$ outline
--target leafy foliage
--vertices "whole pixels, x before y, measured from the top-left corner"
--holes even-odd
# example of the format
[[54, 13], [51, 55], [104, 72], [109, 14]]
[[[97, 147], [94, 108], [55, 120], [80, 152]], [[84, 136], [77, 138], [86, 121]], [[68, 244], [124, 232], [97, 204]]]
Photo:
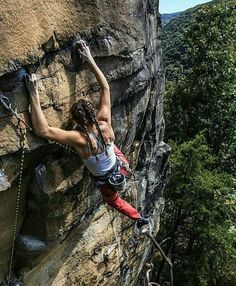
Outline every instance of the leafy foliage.
[[235, 137], [236, 139], [236, 127], [235, 123], [236, 119], [236, 56], [235, 52], [236, 48], [236, 0], [232, 1], [217, 1], [210, 5], [204, 5], [197, 9], [188, 11], [169, 24], [164, 32], [163, 39], [167, 69], [166, 98], [166, 106], [167, 136], [177, 142], [183, 142], [191, 138], [202, 130], [206, 131], [206, 137], [210, 147], [214, 153], [222, 157], [222, 162], [231, 168], [235, 172], [235, 167], [233, 162], [236, 151]]
[[234, 219], [236, 204], [236, 198], [234, 192], [234, 183], [232, 177], [228, 174], [222, 172], [218, 173], [210, 168], [214, 163], [214, 158], [210, 154], [203, 135], [198, 135], [190, 141], [178, 145], [172, 141], [172, 146], [174, 150], [171, 158], [172, 172], [173, 173], [166, 196], [167, 203], [165, 208], [164, 219], [162, 226], [165, 234], [171, 237], [167, 250], [171, 255], [174, 264], [175, 280], [175, 285], [183, 285], [184, 280], [186, 285], [199, 285], [203, 286], [214, 285], [223, 278], [228, 279], [236, 276], [236, 251], [235, 247], [236, 243], [234, 223]]
[[[170, 183], [166, 191], [166, 204], [161, 231], [159, 239], [170, 238], [165, 244], [165, 250], [172, 259], [174, 266], [175, 285], [196, 286], [213, 286], [236, 279], [236, 199], [234, 174], [236, 170], [235, 158], [236, 150], [236, 75], [235, 71], [236, 61], [236, 0], [218, 0], [190, 9], [172, 21], [167, 25], [163, 34], [163, 47], [166, 65], [166, 87], [165, 102], [166, 136], [173, 150], [171, 158], [172, 172]], [[159, 263], [157, 278], [164, 286], [165, 276], [165, 267]]]

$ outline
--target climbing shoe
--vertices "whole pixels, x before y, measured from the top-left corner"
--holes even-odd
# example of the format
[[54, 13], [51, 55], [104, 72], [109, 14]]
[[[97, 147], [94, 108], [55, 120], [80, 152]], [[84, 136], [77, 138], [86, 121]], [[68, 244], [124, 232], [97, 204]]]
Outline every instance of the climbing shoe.
[[141, 218], [137, 220], [137, 228], [140, 228], [138, 229], [142, 228], [143, 225], [145, 225], [149, 224], [149, 218], [147, 218], [141, 217]]

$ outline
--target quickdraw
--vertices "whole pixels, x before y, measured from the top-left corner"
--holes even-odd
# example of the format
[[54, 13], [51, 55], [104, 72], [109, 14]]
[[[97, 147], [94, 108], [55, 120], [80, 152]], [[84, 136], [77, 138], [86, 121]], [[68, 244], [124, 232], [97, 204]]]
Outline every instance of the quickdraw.
[[4, 108], [17, 118], [18, 121], [17, 126], [21, 125], [19, 124], [22, 123], [30, 130], [33, 131], [31, 127], [22, 119], [19, 116], [15, 110], [13, 110], [10, 102], [8, 98], [9, 97], [4, 96], [2, 92], [0, 90], [0, 102]]
[[[14, 116], [16, 117], [18, 122], [17, 123], [17, 128], [22, 129], [20, 128], [19, 128], [21, 123], [23, 123], [27, 129], [28, 128], [31, 132], [34, 132], [32, 128], [21, 118], [19, 117], [18, 113], [14, 110], [13, 109], [10, 102], [8, 97], [3, 95], [3, 94], [0, 90], [0, 102], [3, 107]], [[77, 154], [77, 152], [73, 151], [69, 145], [64, 145], [54, 141], [52, 141], [52, 142], [61, 147], [62, 147], [68, 151], [68, 153], [72, 153]]]

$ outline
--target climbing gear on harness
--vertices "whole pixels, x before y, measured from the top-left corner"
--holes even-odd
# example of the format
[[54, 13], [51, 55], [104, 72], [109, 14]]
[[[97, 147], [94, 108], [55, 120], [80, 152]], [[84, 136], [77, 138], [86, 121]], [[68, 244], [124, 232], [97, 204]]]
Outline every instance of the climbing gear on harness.
[[25, 151], [26, 131], [26, 129], [19, 127], [22, 136], [20, 144], [22, 149], [21, 158], [20, 168], [19, 179], [18, 187], [17, 191], [16, 202], [15, 216], [14, 220], [14, 224], [12, 240], [11, 252], [9, 268], [8, 274], [7, 285], [9, 286], [10, 284], [11, 277], [11, 273], [13, 262], [14, 253], [15, 249], [15, 243], [17, 230], [18, 218], [20, 202], [21, 193], [22, 185], [23, 168], [24, 164]]
[[123, 189], [126, 183], [126, 178], [127, 178], [123, 173], [122, 175], [121, 168], [126, 166], [125, 165], [117, 156], [116, 164], [117, 164], [115, 169], [109, 177], [108, 180], [108, 182], [115, 190], [120, 191]]
[[116, 190], [120, 190], [123, 189], [124, 186], [126, 182], [125, 177], [124, 175], [118, 172], [114, 172], [109, 176], [108, 180], [109, 184]]
[[18, 122], [17, 126], [18, 124], [19, 126], [20, 122], [21, 122], [28, 128], [32, 131], [32, 129], [24, 120], [20, 118], [16, 111], [13, 110], [11, 106], [11, 104], [8, 98], [9, 97], [4, 96], [2, 92], [0, 90], [0, 102], [5, 109], [11, 112], [11, 114], [15, 116], [17, 118]]
[[124, 187], [126, 183], [126, 179], [128, 179], [130, 178], [132, 174], [131, 174], [126, 166], [123, 162], [119, 157], [116, 157], [116, 162], [115, 164], [105, 175], [101, 176], [95, 176], [91, 174], [90, 175], [95, 184], [96, 187], [98, 187], [106, 183], [107, 184], [108, 184], [116, 191], [121, 191]]

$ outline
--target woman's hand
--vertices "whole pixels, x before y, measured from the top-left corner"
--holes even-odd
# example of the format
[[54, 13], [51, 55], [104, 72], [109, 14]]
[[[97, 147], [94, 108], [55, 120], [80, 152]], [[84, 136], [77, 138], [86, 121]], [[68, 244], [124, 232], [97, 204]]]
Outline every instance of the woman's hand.
[[85, 41], [81, 40], [78, 43], [79, 48], [79, 52], [83, 59], [84, 59], [89, 62], [92, 62], [93, 61], [93, 57], [92, 56], [89, 48], [86, 44]]
[[25, 80], [26, 86], [31, 97], [37, 97], [38, 95], [38, 84], [36, 76], [36, 74], [32, 74], [30, 75], [26, 75]]

